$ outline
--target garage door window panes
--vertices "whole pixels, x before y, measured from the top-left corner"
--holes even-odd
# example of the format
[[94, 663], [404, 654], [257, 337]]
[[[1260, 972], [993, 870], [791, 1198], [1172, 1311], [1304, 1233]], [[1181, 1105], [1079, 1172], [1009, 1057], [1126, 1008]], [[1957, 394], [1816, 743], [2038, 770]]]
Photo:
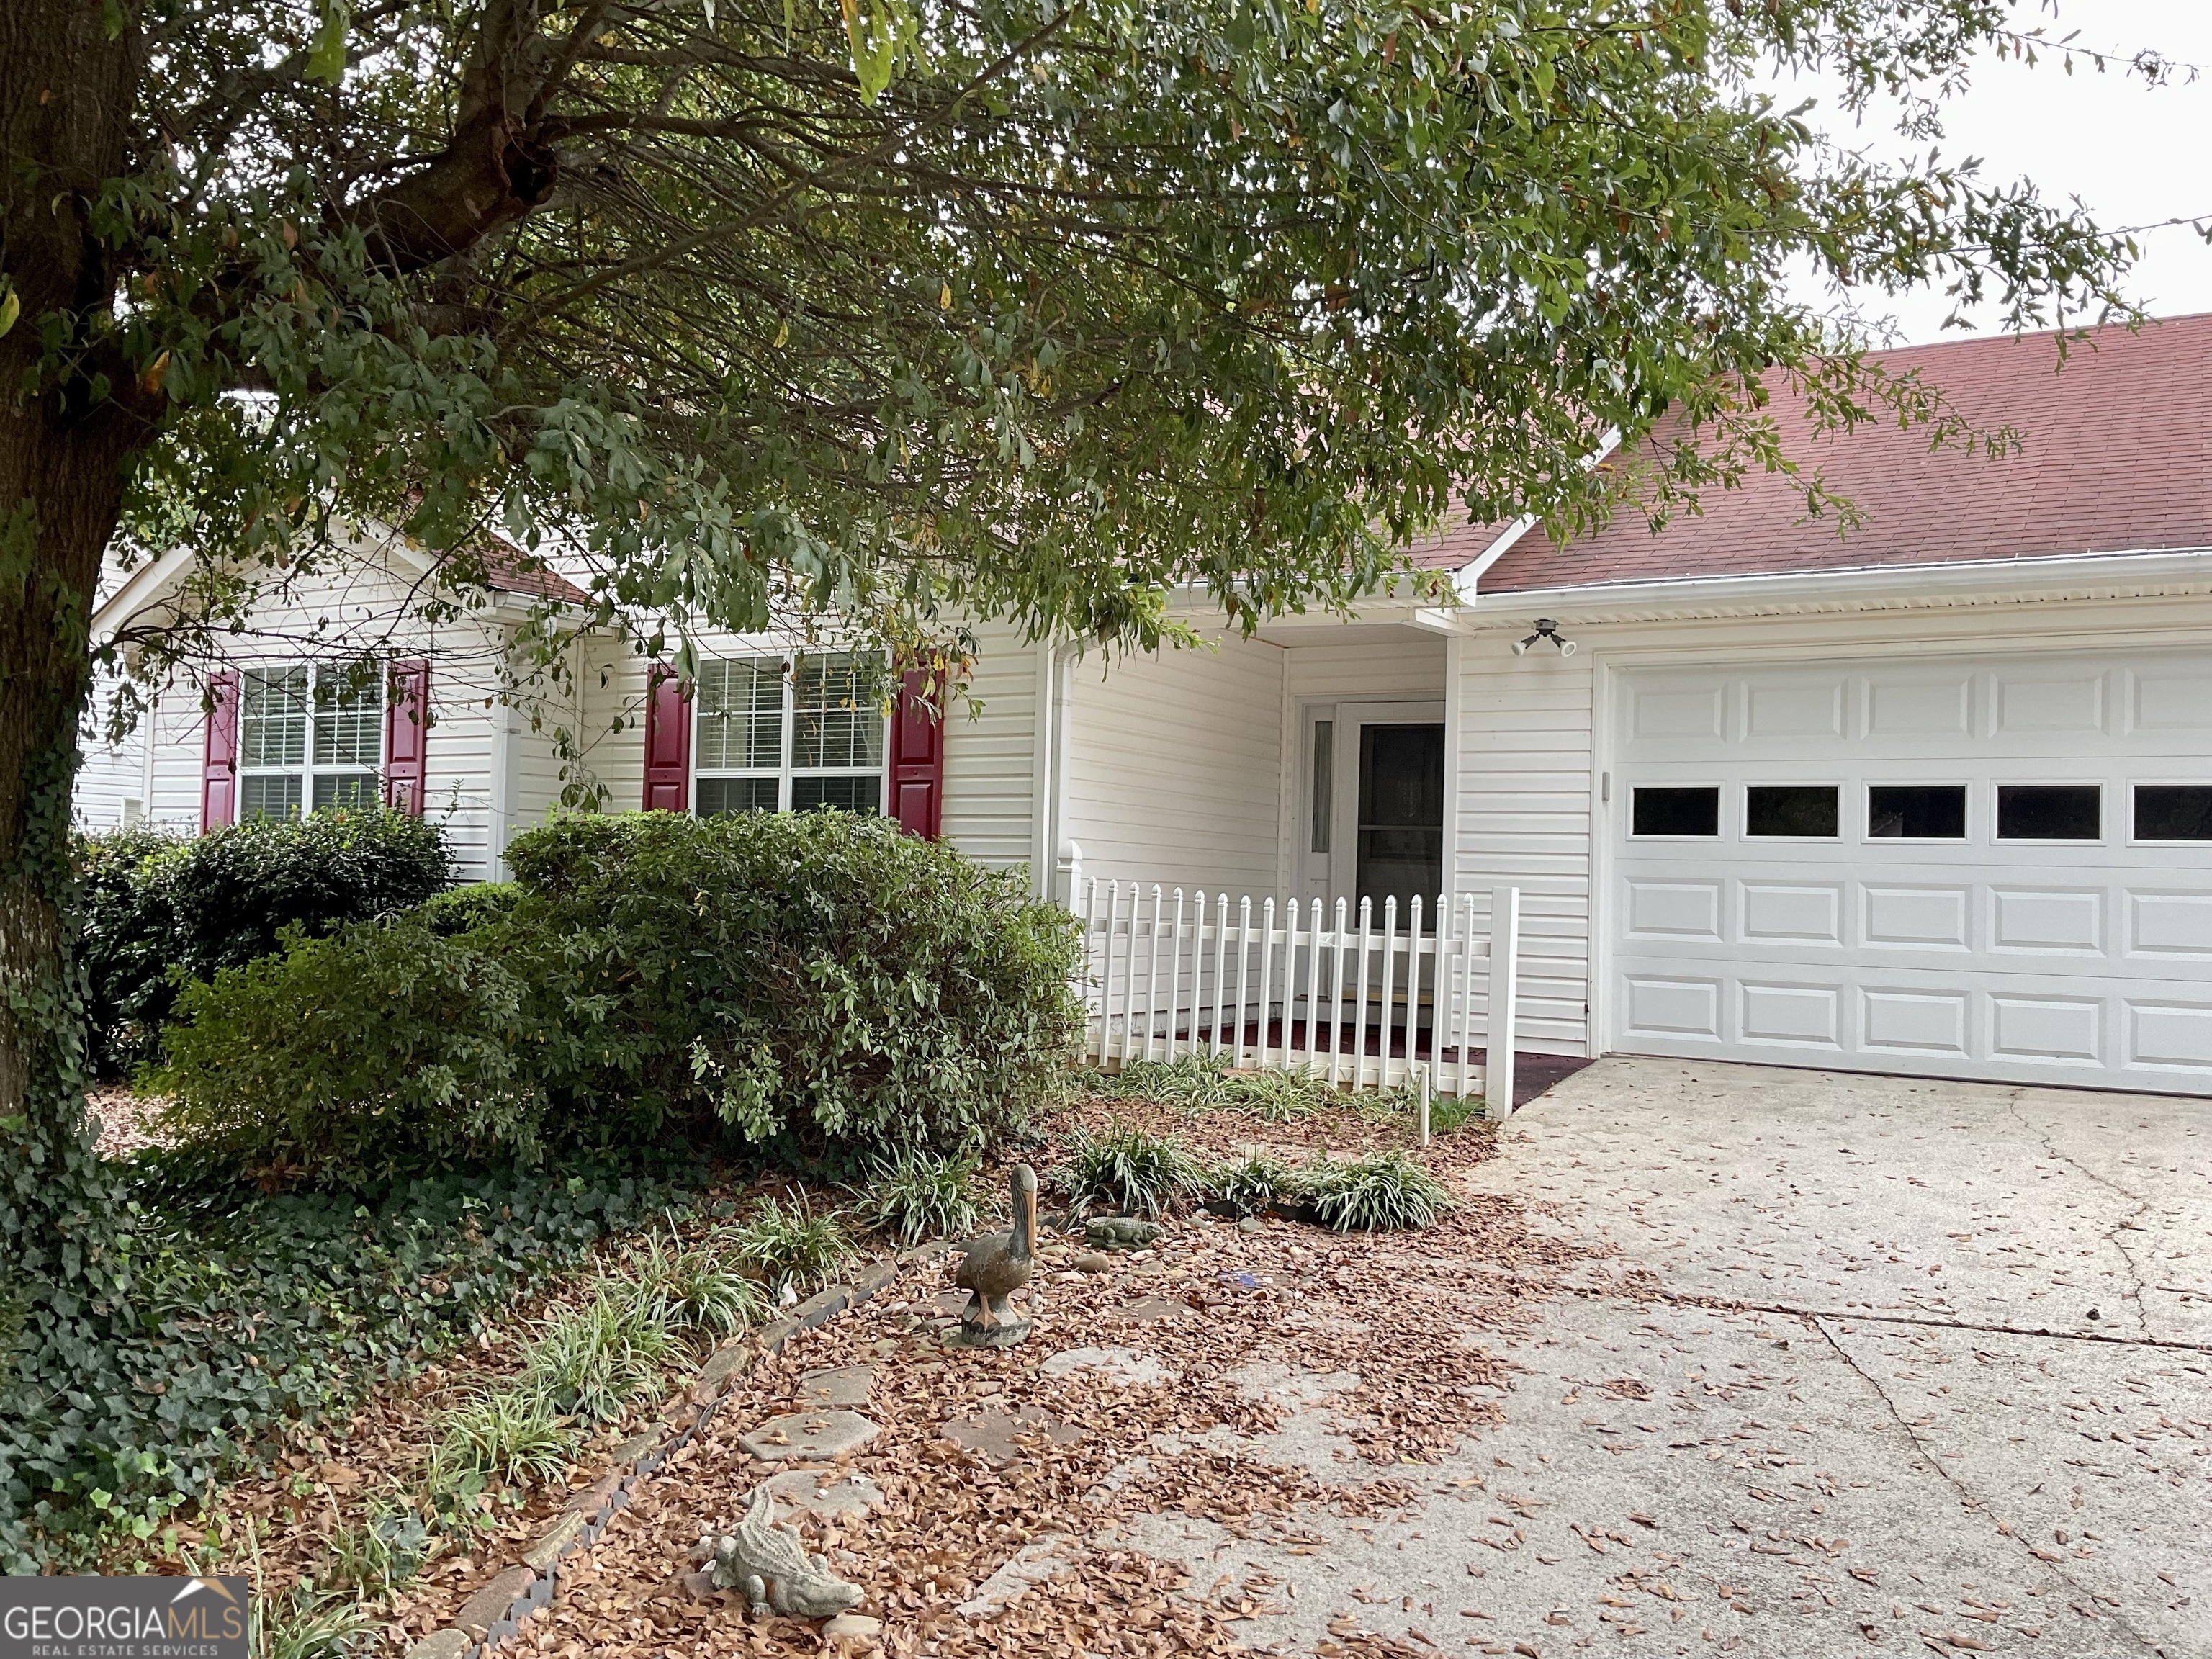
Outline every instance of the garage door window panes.
[[299, 664], [243, 670], [240, 677], [238, 764], [240, 817], [281, 818], [307, 810], [368, 807], [377, 804], [382, 759], [383, 713], [380, 679], [374, 673], [362, 682], [341, 667]]
[[1756, 838], [1831, 839], [1839, 836], [1839, 790], [1832, 786], [1751, 786], [1746, 789], [1745, 836]]
[[1999, 841], [2095, 842], [2101, 837], [2101, 787], [2095, 785], [1999, 785], [1996, 793], [1996, 836]]
[[1965, 840], [1966, 833], [1966, 791], [1964, 785], [1876, 786], [1868, 789], [1869, 837], [1929, 841]]
[[2164, 785], [2136, 785], [2133, 801], [2133, 836], [2139, 842], [2212, 842], [2212, 784]]
[[881, 812], [884, 738], [882, 670], [873, 658], [848, 653], [824, 653], [802, 658], [792, 672], [782, 657], [721, 659], [701, 665], [696, 704], [695, 809], [700, 815], [831, 807], [871, 815]]
[[1639, 836], [1717, 838], [1719, 834], [1719, 787], [1711, 787], [1637, 786], [1632, 792], [1632, 834]]

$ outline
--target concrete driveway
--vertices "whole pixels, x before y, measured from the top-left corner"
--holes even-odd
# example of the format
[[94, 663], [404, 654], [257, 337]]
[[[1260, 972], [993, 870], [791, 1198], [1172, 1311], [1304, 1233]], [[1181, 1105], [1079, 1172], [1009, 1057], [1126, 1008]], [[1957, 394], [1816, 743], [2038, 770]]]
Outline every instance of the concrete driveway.
[[[1522, 1369], [1502, 1401], [1504, 1424], [1419, 1480], [1429, 1495], [1413, 1510], [1374, 1523], [1302, 1515], [1322, 1548], [1233, 1539], [1208, 1528], [1164, 1519], [1135, 1542], [1191, 1561], [1200, 1583], [1255, 1569], [1299, 1586], [1245, 1628], [1255, 1644], [1324, 1650], [1356, 1629], [1410, 1642], [1409, 1651], [1564, 1656], [1586, 1650], [1803, 1656], [1879, 1652], [2212, 1656], [2212, 1103], [1619, 1058], [1590, 1066], [1515, 1116], [1483, 1181], [1537, 1207], [1543, 1226], [1612, 1252], [1532, 1284], [1534, 1316], [1512, 1328], [1472, 1328]], [[1340, 1481], [1323, 1407], [1283, 1443]]]

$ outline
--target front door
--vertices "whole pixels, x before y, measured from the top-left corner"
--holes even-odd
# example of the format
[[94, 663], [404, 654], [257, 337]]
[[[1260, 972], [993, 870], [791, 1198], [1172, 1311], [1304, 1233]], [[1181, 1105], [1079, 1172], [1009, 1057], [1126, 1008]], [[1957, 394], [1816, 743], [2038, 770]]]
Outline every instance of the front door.
[[1337, 704], [1334, 711], [1333, 814], [1328, 897], [1345, 897], [1355, 922], [1361, 899], [1371, 901], [1376, 923], [1381, 925], [1387, 900], [1395, 897], [1401, 927], [1415, 894], [1424, 899], [1424, 927], [1433, 927], [1433, 910], [1443, 884], [1445, 741], [1441, 704]]

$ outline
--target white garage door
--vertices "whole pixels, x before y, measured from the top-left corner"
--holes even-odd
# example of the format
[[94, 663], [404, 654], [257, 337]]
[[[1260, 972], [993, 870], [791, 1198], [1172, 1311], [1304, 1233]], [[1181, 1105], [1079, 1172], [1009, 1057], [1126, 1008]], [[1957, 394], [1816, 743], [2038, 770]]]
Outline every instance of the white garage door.
[[1880, 662], [1741, 670], [1631, 670], [1614, 679], [1607, 963], [1611, 1047], [1631, 1052], [2212, 1094], [2212, 653], [2108, 659]]

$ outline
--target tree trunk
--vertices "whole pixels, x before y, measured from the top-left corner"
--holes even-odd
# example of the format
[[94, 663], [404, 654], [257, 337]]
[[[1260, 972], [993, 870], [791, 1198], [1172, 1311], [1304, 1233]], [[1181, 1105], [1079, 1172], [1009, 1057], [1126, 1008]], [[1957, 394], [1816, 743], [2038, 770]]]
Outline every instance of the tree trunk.
[[[103, 358], [96, 332], [112, 301], [113, 268], [89, 228], [94, 192], [125, 171], [138, 48], [135, 3], [112, 39], [99, 6], [79, 0], [15, 0], [0, 9], [0, 269], [13, 283], [21, 313], [0, 342], [0, 1119], [27, 1113], [34, 1142], [57, 1147], [82, 1118], [82, 1018], [64, 906], [70, 886], [67, 842], [80, 717], [88, 683], [88, 627], [100, 561], [119, 520], [127, 456], [152, 434], [129, 367]], [[58, 311], [72, 318], [63, 337], [79, 368], [40, 378], [42, 318]], [[94, 369], [108, 375], [120, 395], [96, 396]]]

